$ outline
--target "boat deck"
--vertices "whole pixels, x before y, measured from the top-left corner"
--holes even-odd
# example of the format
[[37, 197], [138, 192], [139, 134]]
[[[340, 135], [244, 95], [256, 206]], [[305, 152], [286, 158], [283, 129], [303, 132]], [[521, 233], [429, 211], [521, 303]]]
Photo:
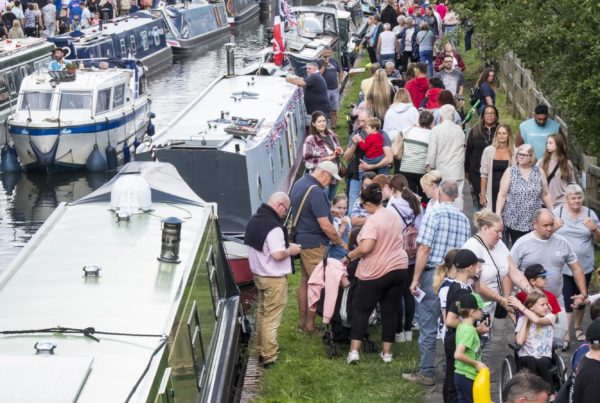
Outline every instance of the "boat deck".
[[[294, 97], [302, 97], [302, 92], [297, 86], [287, 83], [283, 77], [260, 76], [237, 76], [229, 78], [224, 77], [215, 82], [163, 130], [153, 137], [154, 148], [167, 147], [175, 148], [179, 145], [189, 148], [215, 148], [226, 152], [243, 153], [261, 143], [272, 133], [274, 126], [280, 119], [285, 105]], [[235, 136], [224, 129], [233, 126], [231, 121], [234, 117], [257, 120], [256, 134]], [[139, 153], [149, 151], [145, 145], [140, 145]]]

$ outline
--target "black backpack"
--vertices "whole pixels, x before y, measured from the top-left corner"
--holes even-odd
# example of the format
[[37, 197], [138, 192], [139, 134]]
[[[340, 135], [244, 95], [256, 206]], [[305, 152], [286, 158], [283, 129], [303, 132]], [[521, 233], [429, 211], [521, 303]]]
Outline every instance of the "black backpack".
[[475, 105], [475, 104], [480, 98], [480, 88], [477, 86], [473, 86], [470, 91], [470, 102], [471, 106]]

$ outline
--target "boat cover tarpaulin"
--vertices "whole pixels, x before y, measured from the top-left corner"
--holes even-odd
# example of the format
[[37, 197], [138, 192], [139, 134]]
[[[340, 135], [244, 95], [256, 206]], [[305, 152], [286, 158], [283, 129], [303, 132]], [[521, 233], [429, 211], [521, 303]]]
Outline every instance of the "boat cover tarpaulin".
[[112, 188], [117, 179], [124, 175], [139, 174], [147, 181], [151, 189], [151, 194], [152, 202], [193, 204], [194, 205], [203, 206], [207, 203], [199, 197], [187, 184], [181, 177], [176, 169], [172, 164], [159, 162], [144, 162], [136, 161], [127, 164], [107, 183], [95, 191], [71, 204], [74, 205], [86, 203], [110, 201]]

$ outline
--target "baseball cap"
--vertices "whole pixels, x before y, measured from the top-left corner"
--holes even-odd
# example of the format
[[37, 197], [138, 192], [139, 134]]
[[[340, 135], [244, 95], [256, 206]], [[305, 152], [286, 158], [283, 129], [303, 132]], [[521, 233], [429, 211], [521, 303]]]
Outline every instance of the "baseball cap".
[[455, 267], [460, 268], [465, 268], [477, 263], [477, 262], [484, 263], [485, 260], [478, 258], [471, 250], [467, 249], [460, 249], [457, 253], [454, 259], [454, 263]]
[[600, 345], [600, 318], [599, 318], [595, 320], [594, 320], [588, 327], [586, 331], [586, 340], [592, 344], [596, 345]]
[[529, 280], [534, 279], [540, 277], [546, 277], [548, 273], [547, 272], [544, 267], [540, 264], [534, 264], [527, 266], [524, 271], [524, 276]]
[[491, 304], [491, 302], [484, 302], [482, 298], [479, 294], [473, 293], [468, 293], [470, 294], [465, 294], [460, 297], [458, 301], [456, 301], [456, 305], [458, 309], [481, 309]]
[[340, 178], [339, 173], [338, 167], [334, 162], [330, 161], [323, 161], [318, 164], [317, 168], [318, 168], [328, 173], [333, 177], [338, 180], [341, 180], [341, 176]]

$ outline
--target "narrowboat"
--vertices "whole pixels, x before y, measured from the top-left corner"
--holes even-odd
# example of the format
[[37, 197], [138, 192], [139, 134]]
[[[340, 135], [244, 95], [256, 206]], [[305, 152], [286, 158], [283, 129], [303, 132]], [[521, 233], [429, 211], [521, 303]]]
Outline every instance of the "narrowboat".
[[145, 138], [136, 151], [136, 160], [150, 160], [155, 159], [173, 164], [191, 188], [205, 200], [218, 203], [220, 222], [224, 232], [228, 234], [242, 234], [248, 220], [260, 205], [276, 190], [289, 191], [298, 168], [298, 153], [303, 142], [305, 109], [302, 89], [286, 82], [284, 77], [270, 76], [250, 76], [234, 75], [233, 44], [227, 44], [228, 70], [227, 75], [216, 80], [161, 131], [154, 136]]
[[56, 71], [39, 71], [30, 75], [23, 80], [16, 110], [7, 120], [9, 133], [14, 143], [21, 165], [27, 169], [40, 168], [49, 173], [66, 169], [81, 169], [87, 166], [92, 170], [90, 159], [98, 159], [106, 163], [112, 157], [112, 153], [120, 154], [133, 145], [135, 138], [141, 139], [150, 121], [150, 102], [146, 86], [145, 70], [141, 62], [134, 60], [95, 61], [87, 61], [89, 67], [77, 68], [75, 61], [66, 66], [72, 70]]
[[227, 18], [230, 25], [238, 25], [248, 21], [257, 16], [259, 12], [260, 6], [258, 0], [225, 0], [225, 8], [227, 12]]
[[168, 5], [152, 10], [152, 15], [162, 18], [166, 28], [167, 43], [172, 49], [173, 53], [187, 53], [193, 51], [200, 45], [205, 44], [217, 37], [229, 34], [229, 27], [223, 3], [189, 2], [182, 2], [169, 1]]
[[69, 49], [66, 58], [70, 60], [105, 58], [116, 58], [123, 59], [134, 58], [142, 61], [148, 70], [149, 74], [153, 74], [168, 67], [172, 64], [172, 49], [167, 43], [165, 25], [163, 19], [144, 11], [140, 11], [83, 29], [81, 31], [73, 32], [49, 38], [56, 46]]
[[42, 66], [47, 66], [51, 59], [51, 52], [53, 45], [40, 38], [26, 37], [26, 38], [7, 40], [0, 40], [0, 146], [8, 143], [6, 127], [5, 123], [11, 111], [16, 105], [20, 86], [23, 79], [38, 69]]
[[292, 11], [295, 16], [296, 24], [293, 28], [290, 24], [286, 24], [284, 36], [285, 44], [285, 54], [291, 64], [296, 75], [306, 78], [306, 63], [319, 59], [325, 46], [331, 47], [333, 57], [338, 60], [342, 60], [342, 44], [340, 40], [338, 17], [339, 11], [333, 8], [318, 6], [302, 6], [298, 7], [292, 7]]
[[240, 370], [240, 349], [245, 323], [240, 304], [239, 290], [234, 281], [223, 250], [216, 205], [204, 201], [189, 188], [170, 164], [151, 162], [127, 164], [109, 183], [80, 200], [59, 206], [0, 276], [0, 359], [0, 388], [3, 402], [227, 402], [236, 400]]

